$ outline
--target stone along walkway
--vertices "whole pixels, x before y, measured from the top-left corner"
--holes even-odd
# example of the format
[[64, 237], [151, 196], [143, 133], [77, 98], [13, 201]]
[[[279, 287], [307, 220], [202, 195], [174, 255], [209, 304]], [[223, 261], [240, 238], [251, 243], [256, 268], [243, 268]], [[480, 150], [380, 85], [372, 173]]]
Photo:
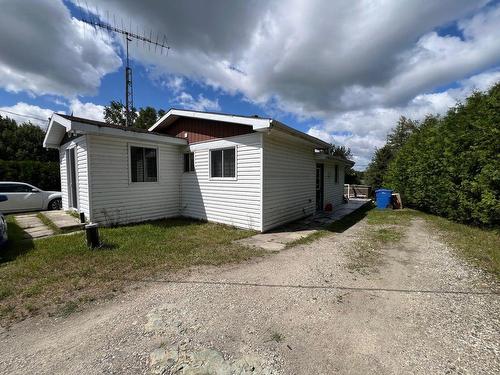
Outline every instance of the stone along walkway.
[[28, 239], [32, 239], [49, 236], [54, 234], [53, 230], [47, 226], [38, 218], [36, 213], [32, 213], [28, 214], [23, 214], [15, 215], [14, 218], [16, 222], [23, 231], [24, 233], [24, 238]]

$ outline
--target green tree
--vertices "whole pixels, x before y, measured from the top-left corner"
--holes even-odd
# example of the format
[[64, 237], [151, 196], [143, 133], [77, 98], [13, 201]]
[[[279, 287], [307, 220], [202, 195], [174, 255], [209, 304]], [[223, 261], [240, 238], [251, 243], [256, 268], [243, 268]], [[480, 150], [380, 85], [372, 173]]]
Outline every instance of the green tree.
[[[159, 118], [165, 114], [165, 111], [161, 109], [157, 111], [152, 107], [149, 106], [141, 108], [138, 111], [133, 107], [132, 120], [132, 126], [139, 128], [146, 129], [152, 126]], [[124, 105], [120, 102], [116, 101], [111, 101], [109, 105], [105, 106], [104, 115], [105, 122], [117, 125], [126, 126], [126, 114]]]
[[390, 163], [411, 135], [418, 127], [418, 122], [407, 118], [405, 116], [401, 116], [396, 126], [388, 135], [386, 144], [381, 148], [376, 150], [366, 171], [366, 177], [367, 183], [376, 188], [383, 186], [384, 181], [384, 177], [386, 174]]
[[0, 116], [0, 180], [10, 180], [30, 183], [43, 189], [54, 190], [60, 190], [59, 151], [52, 149], [47, 150], [43, 148], [43, 140], [45, 135], [45, 131], [39, 127], [28, 122], [18, 125], [16, 121], [7, 117]]
[[[104, 111], [104, 119], [107, 123], [116, 125], [125, 126], [127, 125], [126, 116], [125, 106], [121, 102], [117, 101], [111, 101], [109, 105], [105, 106]], [[131, 118], [133, 123], [137, 116], [135, 108], [132, 108]]]
[[375, 150], [373, 157], [365, 172], [365, 178], [368, 184], [374, 188], [378, 188], [383, 186], [383, 182], [390, 162], [393, 158], [394, 154], [392, 149], [386, 144], [382, 147]]
[[0, 116], [0, 160], [25, 160], [52, 161], [59, 161], [59, 156], [57, 150], [47, 150], [43, 148], [43, 140], [45, 136], [45, 131], [39, 127], [28, 122], [18, 125], [16, 121], [7, 117]]
[[481, 225], [496, 226], [500, 224], [500, 85], [499, 82], [486, 93], [475, 92], [462, 103], [450, 109], [445, 117], [428, 116], [417, 130], [413, 132], [390, 164], [385, 180], [388, 185], [402, 193], [404, 200], [410, 205], [422, 210], [450, 218], [457, 221]]
[[158, 119], [159, 118], [156, 109], [152, 108], [154, 107], [149, 107], [142, 108], [140, 109], [136, 120], [135, 119], [134, 127], [145, 129], [147, 129], [153, 125]]

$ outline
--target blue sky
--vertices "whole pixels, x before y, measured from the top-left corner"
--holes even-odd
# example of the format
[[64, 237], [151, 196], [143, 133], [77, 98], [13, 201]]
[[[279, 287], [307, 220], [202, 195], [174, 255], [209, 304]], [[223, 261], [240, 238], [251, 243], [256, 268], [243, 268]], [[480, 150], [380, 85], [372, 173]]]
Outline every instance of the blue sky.
[[[500, 79], [500, 1], [445, 0], [433, 2], [311, 1], [193, 1], [177, 2], [88, 0], [89, 9], [105, 20], [107, 13], [132, 24], [132, 30], [147, 28], [166, 35], [172, 48], [168, 56], [152, 53], [142, 46], [131, 45], [135, 106], [167, 109], [172, 107], [274, 117], [302, 131], [329, 141], [351, 147], [358, 169], [364, 169], [376, 147], [383, 145], [387, 133], [402, 114], [419, 120], [429, 113], [442, 113], [475, 89], [484, 90]], [[112, 100], [124, 100], [123, 40], [109, 34], [95, 33], [78, 21], [87, 11], [78, 7], [81, 2], [65, 0], [7, 0], [0, 15], [0, 109], [35, 117], [31, 120], [43, 127], [45, 123], [34, 118], [47, 118], [53, 110], [93, 118], [102, 118], [102, 108]], [[28, 119], [10, 115], [19, 120]]]

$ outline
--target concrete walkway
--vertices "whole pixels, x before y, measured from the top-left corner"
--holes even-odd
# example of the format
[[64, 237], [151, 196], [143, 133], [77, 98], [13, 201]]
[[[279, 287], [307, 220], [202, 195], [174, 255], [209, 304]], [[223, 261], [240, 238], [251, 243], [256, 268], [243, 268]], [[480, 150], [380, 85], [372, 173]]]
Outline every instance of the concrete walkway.
[[254, 236], [235, 241], [238, 243], [248, 246], [262, 248], [269, 251], [278, 251], [282, 250], [290, 243], [310, 235], [330, 224], [335, 221], [339, 220], [362, 207], [370, 201], [369, 199], [352, 199], [347, 203], [334, 208], [331, 212], [322, 211], [306, 218], [283, 226], [266, 233], [261, 233]]
[[[26, 213], [24, 214], [18, 214], [14, 216], [16, 222], [24, 232], [24, 238], [29, 239], [33, 239], [55, 235], [54, 230], [53, 230], [42, 222], [36, 213]], [[71, 232], [83, 228], [84, 224], [80, 223], [78, 219], [62, 210], [54, 210], [52, 211], [43, 211], [39, 213], [45, 217], [53, 223], [55, 227], [64, 232]]]
[[47, 226], [38, 218], [36, 213], [31, 213], [29, 214], [20, 214], [14, 216], [15, 221], [24, 232], [24, 238], [29, 239], [33, 239], [42, 237], [46, 237], [54, 234], [53, 230]]

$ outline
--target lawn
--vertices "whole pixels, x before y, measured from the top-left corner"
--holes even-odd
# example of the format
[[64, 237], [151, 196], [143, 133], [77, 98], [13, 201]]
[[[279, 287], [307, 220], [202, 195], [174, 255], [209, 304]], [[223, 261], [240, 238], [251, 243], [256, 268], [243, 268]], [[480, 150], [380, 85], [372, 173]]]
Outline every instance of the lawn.
[[164, 276], [187, 267], [197, 265], [219, 265], [225, 263], [242, 261], [264, 253], [234, 244], [233, 240], [253, 235], [254, 231], [240, 230], [227, 226], [184, 219], [171, 219], [113, 228], [101, 228], [100, 232], [104, 247], [94, 250], [89, 250], [86, 245], [84, 233], [78, 233], [31, 241], [21, 241], [21, 230], [9, 216], [9, 246], [0, 252], [0, 324], [5, 325], [32, 315], [43, 313], [66, 315], [91, 301], [111, 297], [120, 292], [134, 280], [141, 280]]

